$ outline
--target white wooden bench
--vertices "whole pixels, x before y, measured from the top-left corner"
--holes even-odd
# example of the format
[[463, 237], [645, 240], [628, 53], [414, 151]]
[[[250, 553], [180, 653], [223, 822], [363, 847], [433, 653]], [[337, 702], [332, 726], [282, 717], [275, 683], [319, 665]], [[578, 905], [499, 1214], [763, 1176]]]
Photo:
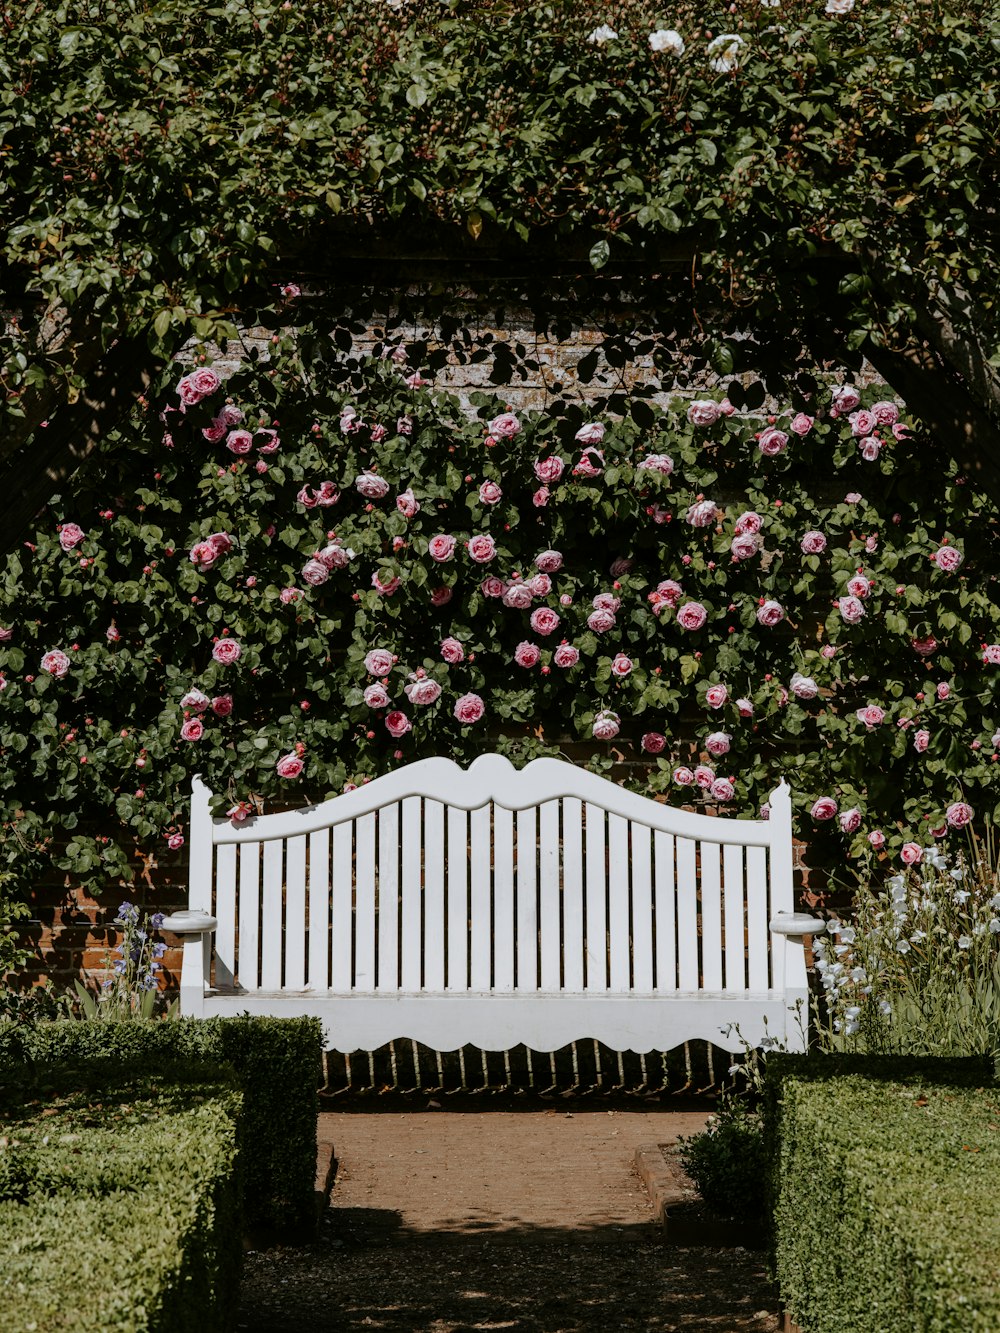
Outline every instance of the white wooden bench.
[[808, 1000], [802, 937], [810, 919], [793, 916], [791, 804], [785, 782], [770, 796], [770, 821], [749, 821], [690, 813], [636, 794], [565, 761], [541, 757], [519, 771], [500, 755], [483, 755], [466, 770], [445, 758], [424, 759], [317, 806], [255, 817], [240, 824], [210, 817], [208, 789], [196, 777], [190, 828], [190, 908], [164, 924], [185, 934], [180, 997], [185, 1015], [318, 1015], [330, 1049], [371, 1051], [394, 1039], [410, 1038], [442, 1052], [470, 1044], [487, 1051], [519, 1045], [546, 1052], [589, 1037], [619, 1051], [664, 1051], [699, 1037], [735, 1052], [744, 1038], [753, 1044], [769, 1033], [794, 1050], [805, 1047]]

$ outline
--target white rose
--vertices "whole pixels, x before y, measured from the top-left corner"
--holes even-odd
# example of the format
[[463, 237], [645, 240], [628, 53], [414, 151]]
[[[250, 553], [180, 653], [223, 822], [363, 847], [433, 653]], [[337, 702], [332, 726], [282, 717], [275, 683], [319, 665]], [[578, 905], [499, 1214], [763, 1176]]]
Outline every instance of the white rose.
[[824, 12], [831, 15], [843, 15], [851, 12], [854, 6], [854, 0], [828, 0]]
[[743, 38], [735, 34], [721, 34], [709, 43], [707, 50], [711, 69], [716, 72], [725, 73], [735, 70], [739, 65], [739, 50], [745, 43]]
[[666, 51], [677, 56], [682, 55], [685, 49], [685, 44], [679, 33], [675, 30], [659, 29], [649, 35], [649, 45], [654, 52], [661, 52]]
[[608, 42], [616, 40], [618, 35], [611, 27], [606, 24], [602, 24], [592, 32], [588, 36], [586, 40], [592, 44], [602, 45]]

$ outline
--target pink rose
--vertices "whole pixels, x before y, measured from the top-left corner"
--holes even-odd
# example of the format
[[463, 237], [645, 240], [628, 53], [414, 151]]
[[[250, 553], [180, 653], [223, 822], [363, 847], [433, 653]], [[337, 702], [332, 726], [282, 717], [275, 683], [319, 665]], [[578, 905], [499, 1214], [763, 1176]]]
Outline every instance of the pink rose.
[[249, 431], [242, 429], [237, 429], [229, 432], [226, 441], [226, 447], [236, 455], [241, 456], [248, 454], [253, 446], [253, 438]]
[[545, 507], [550, 497], [550, 492], [547, 487], [542, 486], [533, 493], [532, 500], [534, 506], [538, 508]]
[[735, 705], [738, 711], [740, 717], [745, 719], [753, 716], [754, 710], [753, 702], [749, 699], [745, 698], [740, 698], [735, 701]]
[[575, 440], [585, 445], [595, 445], [600, 444], [604, 437], [605, 431], [603, 424], [597, 423], [589, 423], [578, 430], [575, 435]]
[[911, 640], [911, 646], [918, 656], [923, 658], [927, 658], [934, 655], [939, 646], [938, 641], [932, 636], [920, 639], [916, 638]]
[[871, 704], [861, 709], [856, 710], [856, 717], [861, 722], [870, 730], [879, 725], [885, 720], [885, 710], [878, 706]]
[[434, 588], [431, 593], [431, 603], [433, 607], [438, 608], [445, 606], [453, 599], [453, 592], [450, 587], [442, 585]]
[[533, 594], [530, 586], [517, 580], [506, 587], [502, 597], [504, 605], [513, 609], [527, 609], [533, 601]]
[[521, 431], [521, 424], [515, 414], [508, 412], [495, 417], [489, 424], [489, 435], [503, 439], [511, 439]]
[[304, 768], [304, 763], [297, 753], [289, 753], [279, 759], [276, 764], [276, 771], [279, 776], [286, 779], [294, 779], [300, 776]]
[[724, 705], [728, 698], [728, 688], [723, 684], [712, 684], [706, 692], [705, 701], [708, 706], [714, 709], [720, 708]]
[[619, 678], [625, 678], [633, 671], [633, 662], [631, 658], [624, 654], [620, 653], [613, 658], [611, 665], [612, 674]]
[[818, 696], [819, 688], [814, 679], [795, 672], [790, 681], [790, 691], [799, 699], [810, 700]]
[[310, 509], [315, 508], [318, 503], [318, 499], [309, 486], [303, 486], [297, 495], [297, 499], [305, 508]]
[[465, 659], [465, 654], [463, 646], [458, 640], [452, 637], [449, 637], [442, 641], [440, 648], [442, 658], [448, 663], [453, 665], [461, 662]]
[[[108, 627], [105, 633], [106, 638], [109, 643], [114, 643], [120, 641], [121, 635], [114, 624]], [[0, 640], [4, 637], [1, 633]], [[8, 632], [7, 636], [9, 639], [10, 635]]]
[[547, 597], [552, 592], [552, 582], [550, 577], [544, 573], [539, 573], [531, 578], [527, 584], [533, 596], [539, 598]]
[[424, 706], [432, 704], [440, 697], [442, 690], [437, 681], [423, 675], [418, 672], [404, 688], [404, 692], [411, 703], [416, 706]]
[[759, 817], [761, 821], [769, 821], [771, 812], [770, 802], [764, 802], [759, 808]]
[[756, 615], [758, 623], [766, 627], [772, 627], [784, 620], [785, 612], [780, 603], [772, 599], [766, 599], [758, 608]]
[[[265, 442], [257, 445], [259, 454], [270, 454], [276, 452], [280, 446], [280, 441], [275, 430], [267, 429], [258, 429], [256, 434], [264, 437]], [[323, 482], [323, 487], [333, 488], [331, 482]], [[320, 501], [320, 503], [333, 503], [339, 496], [336, 492], [334, 501]]]
[[700, 426], [710, 426], [718, 420], [721, 413], [719, 406], [716, 402], [709, 400], [695, 400], [688, 406], [687, 418], [690, 423]]
[[646, 733], [641, 738], [641, 747], [643, 751], [652, 754], [659, 754], [666, 748], [666, 740], [665, 736], [659, 733]]
[[553, 455], [536, 461], [534, 465], [534, 472], [539, 481], [546, 484], [555, 483], [560, 479], [564, 472], [565, 464], [561, 457]]
[[820, 648], [820, 655], [827, 660], [831, 660], [836, 656], [837, 650], [836, 646], [828, 644]]
[[482, 483], [479, 488], [479, 495], [480, 501], [484, 504], [492, 506], [499, 502], [503, 493], [501, 488], [495, 481], [487, 480]]
[[11, 628], [0, 626], [0, 642], [9, 642], [13, 637], [13, 631]]
[[659, 505], [651, 505], [646, 508], [646, 514], [651, 517], [656, 524], [663, 525], [672, 521], [673, 514], [669, 509]]
[[758, 447], [761, 453], [769, 457], [778, 455], [784, 451], [788, 443], [788, 436], [783, 432], [772, 427], [760, 433], [758, 440]]
[[360, 494], [369, 499], [381, 499], [388, 493], [389, 485], [383, 478], [369, 471], [364, 471], [356, 478], [355, 485]]
[[389, 733], [394, 739], [399, 739], [413, 729], [409, 718], [399, 710], [393, 710], [386, 715], [385, 725]]
[[730, 779], [722, 777], [715, 780], [711, 785], [709, 789], [710, 794], [718, 801], [728, 801], [732, 799], [735, 793], [735, 789], [734, 785]]
[[209, 539], [196, 543], [189, 553], [189, 560], [199, 568], [205, 570], [212, 568], [220, 557], [220, 552]]
[[738, 535], [755, 535], [761, 531], [763, 524], [763, 518], [754, 511], [747, 511], [739, 516], [734, 526], [734, 532]]
[[692, 785], [695, 781], [694, 774], [687, 766], [682, 766], [675, 769], [673, 773], [673, 780], [677, 785], [686, 786]]
[[375, 709], [380, 709], [388, 707], [391, 701], [390, 696], [383, 683], [377, 682], [366, 687], [363, 696], [365, 704], [369, 707]]
[[402, 415], [397, 419], [396, 428], [396, 433], [402, 436], [407, 436], [411, 435], [413, 427], [413, 419], [408, 415]]
[[211, 707], [214, 714], [220, 717], [226, 717], [231, 715], [233, 710], [233, 701], [232, 696], [228, 694], [213, 697], [211, 701]]
[[531, 614], [530, 621], [531, 627], [535, 632], [546, 636], [554, 632], [560, 624], [560, 616], [550, 608], [542, 607], [537, 609]]
[[605, 633], [614, 627], [616, 620], [614, 613], [604, 608], [598, 608], [592, 612], [587, 621], [588, 627], [596, 633]]
[[898, 422], [892, 425], [891, 430], [893, 437], [898, 441], [902, 441], [908, 439], [910, 434], [910, 428], [906, 425]]
[[174, 833], [167, 838], [167, 845], [170, 850], [176, 850], [184, 845], [185, 840], [183, 835], [179, 833]]
[[57, 678], [61, 678], [65, 676], [70, 666], [70, 658], [60, 650], [51, 650], [43, 655], [40, 664], [40, 669]]
[[921, 848], [918, 843], [911, 842], [907, 842], [903, 846], [900, 852], [900, 857], [904, 864], [909, 865], [917, 864], [922, 861], [923, 853]]
[[654, 471], [663, 475], [671, 475], [674, 469], [673, 460], [668, 455], [655, 453], [648, 455], [639, 462], [636, 467], [636, 472], [645, 471]]
[[695, 783], [703, 790], [709, 790], [716, 779], [715, 771], [708, 766], [700, 765], [696, 767], [693, 775]]
[[573, 474], [586, 477], [595, 477], [600, 476], [603, 470], [603, 464], [604, 458], [603, 453], [595, 448], [589, 448], [584, 450], [579, 460], [573, 469]]
[[561, 643], [555, 650], [553, 657], [553, 663], [561, 668], [569, 668], [575, 666], [579, 660], [579, 651], [573, 646], [567, 643]]
[[180, 702], [181, 707], [195, 713], [204, 713], [210, 706], [210, 698], [200, 690], [196, 689], [192, 689], [185, 694]]
[[309, 560], [300, 572], [304, 580], [312, 586], [320, 586], [328, 580], [330, 571], [325, 563], [315, 558]]
[[803, 437], [808, 434], [814, 424], [815, 418], [799, 411], [791, 420], [789, 429], [798, 436]]
[[881, 849], [885, 844], [886, 840], [885, 835], [879, 830], [872, 830], [868, 835], [868, 841], [872, 848], [877, 851]]
[[503, 598], [507, 590], [507, 585], [503, 580], [496, 576], [489, 576], [481, 583], [481, 589], [484, 596], [494, 598]]
[[613, 739], [620, 733], [620, 717], [615, 713], [603, 709], [595, 718], [592, 729], [592, 733], [595, 739], [602, 741], [607, 741]]
[[517, 664], [525, 669], [535, 667], [540, 659], [540, 650], [536, 645], [523, 640], [515, 649], [514, 659]]
[[74, 523], [67, 523], [62, 525], [59, 534], [59, 544], [64, 552], [68, 552], [81, 543], [85, 537], [84, 531]]
[[939, 701], [945, 701], [950, 695], [950, 683], [941, 681], [936, 686], [936, 696]]
[[562, 567], [563, 561], [563, 557], [560, 552], [553, 550], [547, 550], [542, 552], [536, 557], [535, 562], [536, 567], [541, 571], [548, 574], [552, 574], [558, 571]]
[[674, 580], [668, 579], [660, 582], [657, 586], [656, 592], [660, 600], [671, 608], [676, 608], [684, 591], [680, 584]]
[[738, 534], [732, 538], [730, 548], [733, 559], [739, 561], [750, 559], [756, 555], [759, 548], [759, 538], [749, 534]]
[[735, 414], [736, 409], [731, 403], [727, 396], [718, 403], [720, 415], [728, 418]]
[[719, 731], [708, 735], [705, 742], [705, 748], [713, 758], [719, 758], [728, 753], [731, 747], [731, 736], [727, 733]]
[[862, 439], [859, 443], [859, 449], [862, 456], [866, 461], [872, 462], [877, 461], [882, 447], [881, 442], [876, 438], [871, 435]]
[[598, 593], [592, 600], [592, 605], [594, 609], [599, 609], [608, 610], [615, 614], [620, 608], [621, 602], [620, 598], [611, 593]]
[[942, 571], [950, 573], [957, 571], [963, 562], [963, 554], [955, 548], [950, 546], [942, 546], [932, 555], [932, 560]]
[[206, 368], [199, 369], [182, 378], [177, 387], [177, 392], [185, 406], [191, 406], [196, 404], [219, 388], [221, 382], [214, 372]]
[[230, 638], [220, 638], [213, 648], [212, 656], [215, 661], [224, 666], [235, 664], [241, 658], [242, 650], [239, 642]]
[[452, 559], [456, 545], [456, 540], [452, 535], [438, 534], [430, 539], [428, 546], [428, 553], [432, 559], [438, 562], [444, 562]]
[[865, 576], [859, 574], [852, 577], [846, 585], [848, 593], [852, 596], [862, 599], [866, 598], [869, 594], [872, 586], [871, 583]]
[[850, 412], [860, 404], [860, 393], [852, 386], [838, 386], [831, 390], [832, 405], [837, 413], [841, 414]]
[[707, 612], [704, 606], [696, 601], [691, 601], [681, 606], [677, 613], [677, 622], [685, 630], [694, 631], [700, 629], [705, 623], [707, 619]]
[[899, 417], [898, 409], [895, 404], [887, 401], [881, 401], [872, 405], [871, 412], [880, 426], [892, 426], [898, 421]]
[[821, 797], [815, 801], [811, 808], [811, 817], [817, 821], [827, 821], [833, 819], [838, 811], [837, 801], [830, 797]]
[[929, 730], [921, 729], [914, 733], [913, 740], [914, 750], [919, 753], [925, 752], [929, 746], [930, 734]]
[[717, 508], [714, 501], [708, 500], [701, 500], [691, 504], [686, 513], [686, 521], [692, 526], [698, 528], [705, 528], [715, 523]]
[[403, 379], [407, 387], [414, 389], [418, 389], [427, 386], [433, 382], [431, 379], [423, 377], [418, 371], [415, 371]]
[[346, 568], [355, 553], [351, 549], [342, 547], [339, 541], [335, 541], [316, 553], [316, 558], [329, 569], [339, 569]]
[[850, 414], [848, 419], [851, 425], [853, 435], [861, 437], [870, 436], [878, 424], [877, 419], [870, 411], [862, 409]]
[[414, 495], [412, 488], [408, 488], [397, 496], [395, 501], [397, 510], [407, 518], [412, 518], [419, 512], [421, 507], [419, 502]]
[[380, 443], [388, 436], [388, 428], [381, 424], [376, 424], [370, 428], [370, 436], [371, 442], [375, 444]]
[[853, 505], [861, 503], [863, 498], [861, 494], [853, 491], [847, 493], [845, 496], [845, 503], [848, 504]]
[[996, 644], [982, 645], [983, 661], [985, 664], [996, 665], [1000, 664], [1000, 645]]
[[198, 717], [186, 720], [182, 725], [180, 731], [180, 736], [182, 740], [194, 742], [200, 740], [204, 734], [204, 725]]
[[388, 675], [397, 659], [392, 653], [384, 649], [376, 648], [369, 651], [364, 658], [364, 666], [369, 675], [384, 677]]
[[490, 562], [496, 555], [496, 547], [493, 538], [487, 534], [477, 534], [467, 544], [467, 548], [470, 558], [477, 563], [483, 564]]
[[839, 819], [840, 827], [845, 834], [853, 834], [859, 829], [861, 822], [861, 812], [858, 807], [854, 807], [841, 813]]
[[227, 402], [223, 406], [217, 418], [221, 422], [228, 427], [241, 424], [244, 418], [244, 415], [241, 409], [231, 402]]
[[961, 828], [965, 826], [972, 820], [974, 812], [971, 806], [964, 802], [954, 802], [946, 809], [946, 823], [953, 828]]
[[863, 603], [857, 598], [853, 596], [843, 596], [837, 602], [838, 608], [843, 619], [849, 624], [858, 624], [866, 613]]
[[485, 710], [483, 700], [476, 693], [466, 693], [455, 702], [454, 715], [458, 721], [464, 725], [472, 724], [478, 721], [483, 717]]
[[827, 540], [824, 534], [818, 531], [808, 531], [802, 538], [800, 544], [801, 551], [805, 554], [821, 554], [826, 548], [827, 544]]
[[236, 823], [240, 823], [246, 820], [252, 812], [252, 807], [247, 801], [240, 801], [230, 808], [226, 813], [226, 817]]

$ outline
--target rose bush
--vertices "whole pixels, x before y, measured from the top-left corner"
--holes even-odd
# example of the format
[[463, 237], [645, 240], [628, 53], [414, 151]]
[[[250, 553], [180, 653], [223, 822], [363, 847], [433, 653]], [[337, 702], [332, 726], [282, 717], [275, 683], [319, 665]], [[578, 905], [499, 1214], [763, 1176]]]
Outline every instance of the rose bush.
[[[788, 437], [777, 454], [759, 450], [760, 420], [707, 404], [594, 416], [577, 404], [520, 416], [482, 394], [472, 418], [394, 355], [346, 365], [327, 341], [286, 335], [262, 365], [247, 364], [229, 379], [173, 373], [124, 429], [108, 436], [74, 492], [55, 501], [33, 540], [8, 558], [0, 601], [0, 793], [7, 859], [46, 855], [54, 826], [71, 833], [58, 864], [93, 882], [127, 868], [130, 839], [153, 849], [185, 833], [191, 773], [204, 773], [222, 815], [268, 797], [317, 800], [423, 754], [471, 755], [495, 747], [521, 757], [558, 750], [562, 738], [596, 741], [596, 768], [611, 762], [601, 745], [630, 743], [650, 757], [649, 789], [672, 789], [753, 817], [782, 773], [789, 776], [802, 835], [844, 839], [852, 854], [898, 855], [997, 806], [995, 672], [1000, 659], [993, 510], [955, 469], [923, 466], [931, 443], [917, 431], [892, 434], [884, 404], [866, 408], [884, 445], [875, 464], [859, 455], [853, 423], [834, 402], [859, 404], [875, 393], [838, 385], [809, 401], [809, 430], [795, 429], [797, 402], [765, 424]], [[254, 446], [235, 457], [211, 426], [224, 415], [242, 420]], [[601, 440], [601, 470], [574, 471], [581, 439]], [[738, 560], [731, 549], [737, 535], [759, 542], [759, 559]], [[673, 471], [641, 466], [670, 447]], [[101, 838], [75, 831], [80, 820], [104, 820]], [[535, 503], [540, 470], [551, 492], [544, 507]], [[330, 503], [303, 502], [318, 485]], [[726, 774], [702, 762], [725, 755]]]

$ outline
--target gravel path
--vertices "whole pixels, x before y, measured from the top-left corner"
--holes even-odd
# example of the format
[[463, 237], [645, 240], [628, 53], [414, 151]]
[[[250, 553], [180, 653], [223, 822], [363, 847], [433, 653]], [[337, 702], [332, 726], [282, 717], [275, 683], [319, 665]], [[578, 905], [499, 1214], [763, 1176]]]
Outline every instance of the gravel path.
[[311, 1333], [378, 1329], [390, 1333], [465, 1333], [472, 1330], [511, 1330], [515, 1333], [665, 1333], [669, 1330], [710, 1333], [777, 1333], [776, 1301], [759, 1253], [745, 1250], [678, 1249], [667, 1246], [631, 1162], [637, 1145], [697, 1131], [705, 1113], [609, 1111], [430, 1112], [333, 1112], [320, 1116], [320, 1138], [334, 1141], [339, 1162], [337, 1183], [316, 1244], [299, 1249], [279, 1248], [247, 1254], [239, 1328], [258, 1333]]

